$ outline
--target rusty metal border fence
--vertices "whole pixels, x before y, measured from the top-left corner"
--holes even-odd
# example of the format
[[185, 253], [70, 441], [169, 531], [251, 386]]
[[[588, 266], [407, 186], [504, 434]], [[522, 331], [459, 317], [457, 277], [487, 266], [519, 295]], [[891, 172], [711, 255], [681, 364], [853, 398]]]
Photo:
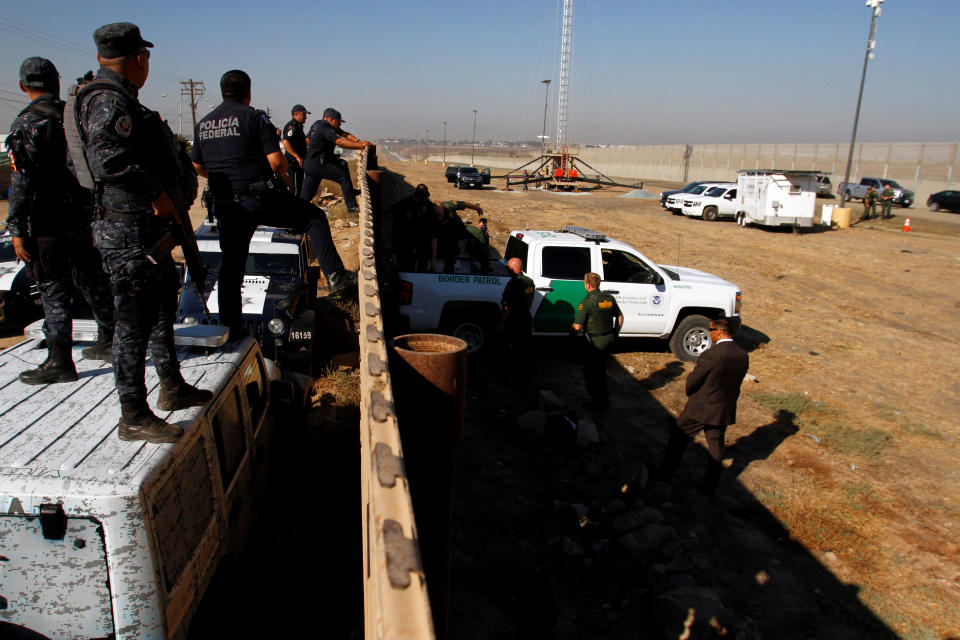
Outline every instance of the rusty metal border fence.
[[360, 318], [360, 418], [364, 609], [365, 640], [435, 640], [435, 632], [420, 552], [415, 518], [395, 410], [376, 257], [378, 214], [377, 181], [378, 177], [375, 147], [368, 147], [359, 154], [357, 174], [360, 191], [358, 299]]

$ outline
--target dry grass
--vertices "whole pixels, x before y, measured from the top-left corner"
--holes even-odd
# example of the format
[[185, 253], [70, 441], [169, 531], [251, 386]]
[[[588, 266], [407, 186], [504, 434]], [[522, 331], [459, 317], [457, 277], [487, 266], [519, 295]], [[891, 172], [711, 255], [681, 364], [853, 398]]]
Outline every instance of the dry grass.
[[348, 407], [354, 406], [358, 407], [360, 402], [360, 375], [359, 370], [345, 367], [336, 368], [330, 366], [320, 376], [315, 377], [311, 395], [311, 403], [313, 407], [327, 406]]

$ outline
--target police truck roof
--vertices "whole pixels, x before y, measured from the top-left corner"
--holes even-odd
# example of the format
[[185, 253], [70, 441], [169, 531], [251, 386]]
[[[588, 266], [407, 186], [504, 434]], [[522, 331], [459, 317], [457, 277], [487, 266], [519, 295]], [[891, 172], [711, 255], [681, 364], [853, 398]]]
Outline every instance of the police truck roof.
[[[122, 441], [116, 436], [120, 411], [112, 366], [108, 363], [80, 358], [81, 343], [74, 347], [74, 359], [80, 377], [76, 382], [27, 387], [18, 381], [18, 373], [35, 368], [45, 358], [46, 350], [36, 348], [37, 340], [27, 340], [0, 353], [0, 475], [15, 476], [7, 479], [41, 495], [50, 482], [61, 483], [69, 477], [72, 493], [83, 492], [92, 495], [136, 495], [145, 479], [170, 464], [176, 447], [186, 446], [195, 439], [188, 436], [201, 416], [218, 410], [221, 403], [217, 396], [209, 405], [170, 412], [158, 412], [159, 417], [184, 428], [188, 433], [180, 442], [171, 444], [151, 444], [140, 441]], [[220, 393], [254, 345], [252, 338], [231, 343], [213, 352], [184, 348], [176, 350], [184, 378], [191, 384]], [[160, 381], [153, 367], [146, 367], [146, 381], [149, 403], [155, 407]]]

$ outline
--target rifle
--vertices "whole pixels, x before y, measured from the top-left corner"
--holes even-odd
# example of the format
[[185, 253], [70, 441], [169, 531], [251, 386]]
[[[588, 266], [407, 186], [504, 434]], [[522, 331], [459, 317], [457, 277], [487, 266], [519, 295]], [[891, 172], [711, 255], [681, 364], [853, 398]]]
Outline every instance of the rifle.
[[179, 187], [165, 190], [174, 204], [179, 220], [174, 221], [172, 229], [161, 237], [148, 253], [147, 258], [151, 263], [156, 264], [169, 255], [173, 248], [179, 244], [182, 248], [188, 273], [191, 281], [200, 299], [208, 323], [211, 317], [205, 299], [205, 285], [207, 270], [202, 261], [192, 225]]

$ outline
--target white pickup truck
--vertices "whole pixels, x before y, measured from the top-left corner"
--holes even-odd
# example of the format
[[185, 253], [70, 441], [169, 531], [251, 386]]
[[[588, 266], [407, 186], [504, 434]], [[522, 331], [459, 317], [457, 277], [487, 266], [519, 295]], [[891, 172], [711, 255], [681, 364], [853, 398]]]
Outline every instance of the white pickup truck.
[[513, 231], [508, 240], [503, 260], [490, 264], [490, 273], [483, 273], [478, 260], [458, 259], [453, 273], [400, 273], [400, 314], [406, 317], [411, 331], [439, 331], [465, 339], [470, 351], [478, 351], [490, 340], [497, 325], [502, 292], [509, 279], [504, 262], [515, 257], [522, 259], [525, 274], [533, 279], [536, 289], [532, 309], [534, 335], [566, 335], [570, 330], [577, 306], [585, 296], [583, 277], [588, 272], [596, 272], [602, 276], [601, 289], [614, 295], [625, 317], [621, 336], [656, 337], [670, 340], [671, 351], [679, 358], [693, 362], [712, 344], [708, 331], [710, 318], [740, 315], [741, 292], [737, 286], [716, 276], [689, 268], [658, 265], [630, 246], [598, 232], [580, 227], [568, 226], [562, 231]]
[[863, 199], [871, 185], [876, 189], [879, 205], [879, 195], [888, 185], [894, 192], [894, 196], [893, 203], [905, 208], [909, 208], [912, 204], [914, 200], [914, 192], [903, 187], [894, 180], [885, 178], [863, 177], [859, 184], [848, 183], [840, 183], [837, 187], [837, 193], [842, 195], [845, 190], [847, 199]]

